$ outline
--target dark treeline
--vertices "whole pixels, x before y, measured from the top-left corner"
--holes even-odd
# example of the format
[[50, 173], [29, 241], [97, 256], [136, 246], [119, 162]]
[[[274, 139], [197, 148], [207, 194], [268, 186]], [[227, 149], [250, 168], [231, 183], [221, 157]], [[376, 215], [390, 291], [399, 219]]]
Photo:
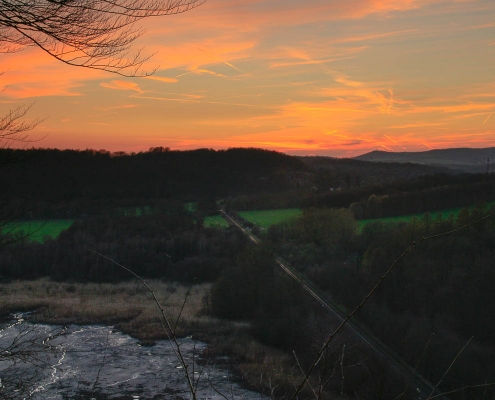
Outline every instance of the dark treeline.
[[239, 211], [258, 209], [267, 209], [299, 207], [303, 208], [316, 207], [339, 208], [350, 208], [356, 219], [367, 219], [421, 213], [471, 205], [481, 201], [487, 202], [495, 200], [495, 174], [464, 174], [458, 175], [438, 174], [421, 176], [410, 180], [401, 180], [388, 184], [363, 187], [352, 187], [336, 189], [323, 192], [311, 190], [293, 190], [289, 192], [254, 195], [242, 195], [230, 198], [225, 202], [229, 208]]
[[[495, 254], [495, 217], [490, 217], [482, 222], [448, 235], [423, 242], [406, 255], [358, 316], [379, 338], [397, 351], [411, 365], [415, 365], [433, 333], [433, 337], [418, 370], [431, 382], [438, 382], [458, 353], [471, 337], [473, 338], [444, 379], [441, 388], [445, 390], [453, 390], [465, 386], [492, 382], [495, 375], [495, 345], [493, 341], [495, 334], [495, 294], [493, 290]], [[308, 209], [300, 219], [271, 227], [266, 235], [273, 249], [281, 254], [338, 302], [350, 310], [355, 308], [403, 251], [420, 238], [447, 232], [495, 212], [480, 204], [471, 211], [464, 209], [457, 219], [432, 219], [428, 214], [422, 219], [414, 219], [409, 223], [386, 224], [381, 222], [369, 223], [359, 235], [353, 226], [355, 222], [349, 212], [342, 210]], [[480, 398], [495, 399], [495, 390], [485, 388], [480, 391], [464, 391], [454, 394], [449, 398]]]
[[17, 158], [21, 161], [3, 166], [0, 170], [0, 185], [2, 193], [11, 202], [39, 204], [45, 213], [50, 212], [50, 207], [64, 204], [73, 218], [77, 216], [75, 210], [82, 205], [94, 206], [98, 202], [111, 200], [115, 203], [133, 200], [145, 205], [151, 199], [180, 199], [184, 201], [206, 198], [219, 198], [230, 195], [284, 191], [296, 186], [294, 175], [305, 169], [304, 164], [296, 158], [272, 151], [256, 149], [236, 149], [222, 150], [202, 149], [190, 151], [172, 151], [162, 148], [153, 148], [149, 152], [134, 154], [116, 153], [88, 150], [84, 151], [45, 149], [19, 150], [0, 149], [0, 160]]
[[210, 282], [216, 279], [222, 269], [231, 264], [233, 259], [245, 243], [244, 238], [235, 232], [200, 228], [188, 213], [182, 213], [132, 217], [109, 217], [90, 218], [77, 221], [66, 231], [62, 232], [56, 240], [50, 239], [42, 243], [21, 241], [7, 247], [0, 248], [1, 277], [5, 280], [16, 279], [33, 279], [46, 276], [56, 280], [71, 281], [116, 282], [133, 278], [130, 274], [91, 252], [93, 250], [113, 259], [145, 278], [160, 278], [189, 283]]
[[375, 191], [369, 197], [351, 204], [350, 209], [356, 219], [368, 219], [422, 213], [472, 205], [482, 201], [495, 201], [495, 174], [466, 174], [458, 176], [441, 175], [427, 176], [406, 182], [400, 182]]
[[173, 151], [167, 148], [157, 147], [147, 152], [127, 154], [122, 152], [112, 153], [106, 151], [39, 149], [24, 150], [0, 149], [0, 202], [7, 204], [1, 208], [19, 216], [19, 211], [26, 213], [22, 218], [76, 218], [89, 215], [114, 215], [114, 209], [135, 206], [156, 205], [159, 209], [163, 201], [175, 200], [188, 201], [227, 199], [235, 210], [317, 206], [348, 206], [353, 202], [365, 200], [372, 194], [377, 194], [388, 183], [434, 173], [443, 170], [412, 164], [399, 164], [385, 168], [381, 164], [354, 160], [319, 157], [295, 157], [269, 150], [236, 148], [225, 150], [202, 149], [187, 151]]

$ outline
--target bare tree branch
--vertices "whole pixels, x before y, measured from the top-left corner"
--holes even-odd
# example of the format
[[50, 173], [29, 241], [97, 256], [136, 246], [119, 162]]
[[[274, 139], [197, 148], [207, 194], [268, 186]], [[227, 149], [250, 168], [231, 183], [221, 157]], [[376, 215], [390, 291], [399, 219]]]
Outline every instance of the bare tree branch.
[[8, 147], [13, 142], [34, 142], [39, 140], [29, 139], [26, 133], [43, 121], [39, 119], [37, 119], [27, 122], [23, 120], [31, 108], [33, 104], [29, 105], [25, 105], [19, 106], [13, 109], [9, 110], [7, 114], [0, 116], [0, 147]]
[[144, 18], [184, 13], [202, 4], [207, 0], [36, 0], [0, 0], [0, 52], [9, 53], [31, 46], [38, 47], [54, 58], [66, 64], [108, 71], [124, 76], [147, 76], [155, 71], [141, 71], [142, 64], [152, 56], [143, 54], [141, 49], [130, 55], [129, 51], [134, 41], [145, 32], [135, 24]]
[[33, 325], [29, 325], [22, 318], [18, 318], [18, 320], [13, 324], [2, 327], [1, 332], [8, 330], [14, 333], [11, 339], [8, 337], [3, 339], [8, 344], [0, 351], [0, 398], [7, 400], [15, 400], [30, 397], [38, 390], [40, 381], [47, 376], [47, 373], [63, 354], [63, 349], [59, 346], [51, 346], [50, 341], [64, 332], [62, 331], [51, 330], [45, 333], [38, 332]]

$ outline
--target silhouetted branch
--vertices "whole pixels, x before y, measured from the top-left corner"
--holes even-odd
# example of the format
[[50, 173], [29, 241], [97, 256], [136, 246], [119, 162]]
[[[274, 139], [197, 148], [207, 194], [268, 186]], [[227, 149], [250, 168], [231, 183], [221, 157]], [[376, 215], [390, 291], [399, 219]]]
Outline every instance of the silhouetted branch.
[[201, 5], [206, 0], [5, 0], [0, 3], [0, 52], [9, 53], [15, 52], [29, 46], [38, 47], [51, 56], [66, 64], [109, 71], [124, 76], [146, 76], [153, 72], [140, 71], [142, 64], [152, 56], [142, 56], [140, 49], [133, 54], [128, 54], [133, 42], [142, 35], [144, 30], [134, 25], [144, 18], [183, 13]]

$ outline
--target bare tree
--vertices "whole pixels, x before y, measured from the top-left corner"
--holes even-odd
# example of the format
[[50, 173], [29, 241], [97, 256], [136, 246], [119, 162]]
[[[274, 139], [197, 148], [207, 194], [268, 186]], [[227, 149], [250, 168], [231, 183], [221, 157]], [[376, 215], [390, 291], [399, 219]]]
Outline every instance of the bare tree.
[[[42, 121], [36, 119], [28, 122], [24, 120], [32, 105], [30, 105], [22, 105], [8, 111], [7, 114], [0, 116], [0, 147], [8, 147], [13, 142], [31, 142], [26, 132], [31, 130]], [[14, 160], [3, 160], [2, 158], [0, 165], [1, 166]]]
[[132, 44], [144, 31], [135, 24], [144, 18], [182, 13], [197, 7], [207, 0], [0, 0], [0, 52], [6, 53], [19, 51], [28, 46], [36, 46], [58, 60], [70, 65], [103, 70], [125, 76], [145, 76], [155, 71], [148, 72], [140, 70], [143, 64], [151, 56], [144, 56], [139, 49], [133, 54], [128, 53]]

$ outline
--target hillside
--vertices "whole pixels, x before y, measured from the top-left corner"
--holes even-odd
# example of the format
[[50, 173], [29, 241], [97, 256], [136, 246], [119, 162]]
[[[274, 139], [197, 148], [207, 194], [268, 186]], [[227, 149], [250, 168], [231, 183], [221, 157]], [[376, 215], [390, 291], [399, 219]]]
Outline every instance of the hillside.
[[[236, 148], [225, 150], [201, 149], [188, 151], [174, 151], [164, 148], [152, 148], [148, 152], [133, 154], [88, 150], [83, 151], [47, 149], [15, 150], [0, 149], [0, 160], [18, 160], [0, 168], [0, 185], [10, 198], [18, 197], [38, 201], [57, 202], [83, 199], [100, 200], [131, 198], [169, 198], [184, 199], [208, 197], [218, 197], [255, 192], [260, 193], [286, 190], [294, 186], [293, 175], [305, 169], [304, 164], [295, 158], [278, 152], [258, 149], [244, 149]], [[285, 172], [282, 176], [279, 171]]]
[[[299, 158], [317, 174], [316, 183], [318, 187], [333, 186], [362, 186], [379, 185], [393, 182], [399, 180], [404, 180], [413, 179], [424, 175], [443, 174], [452, 174], [458, 172], [443, 166], [422, 165], [412, 164], [406, 164], [393, 160], [389, 162], [375, 162], [381, 160], [364, 160], [345, 158], [341, 159], [329, 157], [315, 156], [304, 156]], [[394, 166], [389, 163], [394, 161]]]
[[[463, 148], [439, 149], [421, 152], [397, 152], [375, 151], [358, 156], [353, 159], [358, 160], [376, 162], [413, 163], [447, 168], [459, 171], [477, 173], [487, 171], [487, 159], [495, 160], [495, 147], [490, 148]], [[494, 166], [490, 166], [491, 171]]]
[[295, 190], [301, 191], [328, 190], [332, 188], [348, 188], [388, 183], [438, 173], [453, 173], [447, 169], [421, 165], [399, 164], [390, 169], [390, 164], [365, 162], [349, 159], [337, 159], [329, 157], [296, 157], [269, 150], [235, 148], [224, 150], [202, 149], [187, 151], [176, 151], [159, 147], [143, 153], [132, 154], [90, 150], [79, 151], [73, 150], [39, 149], [22, 150], [0, 149], [0, 185], [9, 198], [28, 199], [32, 202], [60, 203], [84, 200], [159, 199], [176, 199], [187, 201], [245, 195], [279, 193]]

